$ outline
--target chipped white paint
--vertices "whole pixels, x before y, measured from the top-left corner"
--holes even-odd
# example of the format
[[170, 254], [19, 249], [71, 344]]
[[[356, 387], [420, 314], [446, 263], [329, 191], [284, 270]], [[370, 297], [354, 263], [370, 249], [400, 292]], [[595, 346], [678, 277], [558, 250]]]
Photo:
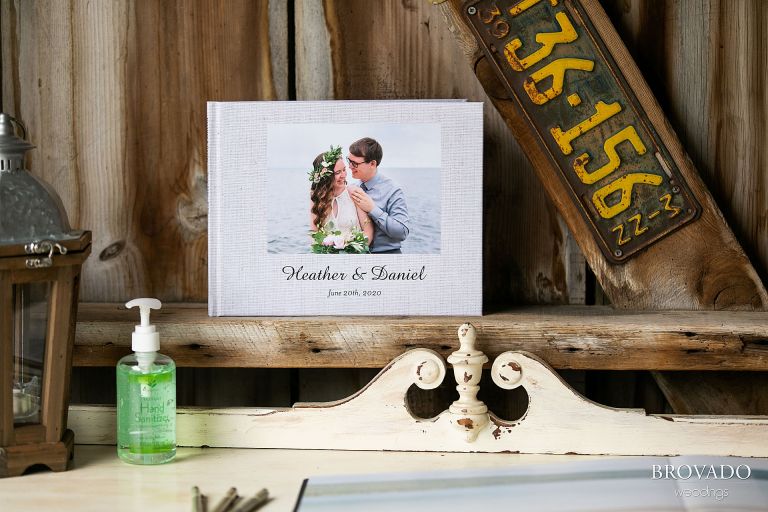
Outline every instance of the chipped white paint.
[[[673, 455], [694, 454], [768, 457], [768, 417], [647, 415], [642, 409], [614, 409], [589, 401], [570, 388], [544, 361], [527, 352], [505, 352], [496, 359], [492, 368], [493, 381], [505, 390], [522, 386], [529, 395], [529, 408], [521, 419], [511, 422], [496, 418], [476, 397], [481, 361], [488, 359], [474, 347], [474, 328], [465, 323], [460, 329], [462, 348], [451, 356], [460, 396], [450, 409], [431, 419], [416, 418], [409, 412], [406, 402], [407, 389], [414, 384], [425, 389], [437, 387], [446, 375], [445, 363], [437, 353], [423, 349], [410, 350], [394, 360], [358, 393], [337, 402], [297, 404], [289, 409], [178, 409], [177, 438], [181, 446], [363, 450], [609, 454], [618, 455]], [[114, 408], [74, 406], [70, 409], [69, 425], [76, 433], [77, 442], [83, 444], [115, 444]], [[457, 423], [462, 418], [471, 418], [472, 429], [469, 422]]]
[[473, 442], [481, 431], [486, 427], [489, 421], [488, 408], [483, 402], [477, 399], [477, 395], [480, 389], [479, 383], [482, 376], [483, 365], [488, 362], [487, 355], [475, 349], [476, 329], [470, 324], [466, 323], [459, 326], [458, 333], [460, 344], [460, 348], [448, 357], [448, 361], [453, 367], [457, 387], [460, 397], [449, 408], [451, 423], [457, 431], [462, 432], [465, 442]]
[[445, 364], [441, 357], [435, 353], [430, 351], [425, 351], [424, 360], [413, 367], [411, 378], [418, 387], [425, 390], [435, 389], [441, 384], [446, 374], [446, 369]]

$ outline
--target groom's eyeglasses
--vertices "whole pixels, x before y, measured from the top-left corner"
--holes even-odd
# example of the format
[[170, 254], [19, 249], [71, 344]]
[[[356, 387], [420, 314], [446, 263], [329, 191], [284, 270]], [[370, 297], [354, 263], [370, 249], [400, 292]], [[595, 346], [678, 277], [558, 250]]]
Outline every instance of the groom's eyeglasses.
[[354, 169], [357, 169], [359, 165], [368, 163], [371, 162], [366, 160], [359, 162], [355, 162], [357, 161], [351, 160], [348, 156], [346, 159], [350, 167]]

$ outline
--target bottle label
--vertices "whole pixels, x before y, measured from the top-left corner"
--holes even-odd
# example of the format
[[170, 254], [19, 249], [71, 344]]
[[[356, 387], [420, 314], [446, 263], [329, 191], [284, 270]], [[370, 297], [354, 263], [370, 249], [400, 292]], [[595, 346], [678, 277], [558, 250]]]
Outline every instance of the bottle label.
[[175, 449], [176, 405], [176, 397], [175, 376], [174, 372], [150, 374], [118, 371], [118, 449], [128, 450], [132, 453], [151, 454]]

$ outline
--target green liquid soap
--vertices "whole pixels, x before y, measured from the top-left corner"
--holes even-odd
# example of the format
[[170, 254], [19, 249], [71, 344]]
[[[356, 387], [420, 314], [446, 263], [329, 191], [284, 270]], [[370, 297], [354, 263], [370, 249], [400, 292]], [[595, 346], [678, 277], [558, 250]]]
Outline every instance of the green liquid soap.
[[123, 461], [133, 464], [162, 464], [170, 461], [176, 456], [176, 366], [172, 359], [156, 352], [135, 353], [122, 358], [117, 364], [117, 416], [118, 422], [117, 449], [118, 455]]

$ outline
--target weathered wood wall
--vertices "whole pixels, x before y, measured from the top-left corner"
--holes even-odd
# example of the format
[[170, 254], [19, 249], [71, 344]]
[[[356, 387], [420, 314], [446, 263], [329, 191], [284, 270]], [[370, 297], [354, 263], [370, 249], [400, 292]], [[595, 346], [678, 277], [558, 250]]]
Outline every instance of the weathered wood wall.
[[[484, 102], [487, 98], [437, 11], [425, 0], [339, 0], [251, 1], [181, 0], [174, 2], [55, 0], [1, 0], [0, 5], [0, 41], [2, 53], [2, 109], [25, 122], [37, 150], [30, 155], [29, 167], [59, 190], [74, 225], [93, 230], [94, 252], [84, 269], [81, 297], [84, 301], [123, 301], [142, 294], [168, 301], [206, 301], [207, 295], [205, 100], [461, 98]], [[768, 4], [762, 0], [602, 0], [736, 234], [764, 281], [768, 278], [768, 101], [765, 90], [768, 67]], [[590, 303], [595, 297], [585, 297], [585, 262], [518, 146], [495, 111], [489, 106], [485, 111], [484, 234], [484, 296], [486, 309], [511, 303]], [[313, 379], [284, 373], [281, 381]]]
[[[293, 31], [286, 2], [222, 2], [209, 1], [149, 2], [95, 2], [55, 0], [23, 1], [3, 1], [3, 108], [23, 120], [39, 149], [30, 155], [29, 167], [59, 189], [73, 224], [94, 231], [94, 255], [85, 266], [81, 299], [85, 301], [121, 301], [137, 295], [152, 295], [167, 301], [206, 301], [207, 295], [205, 100], [455, 98], [486, 99], [471, 70], [460, 64], [460, 52], [441, 20], [426, 2], [377, 2], [304, 0], [295, 2], [295, 44], [288, 56], [288, 33]], [[494, 110], [486, 110], [485, 241], [486, 303], [583, 303], [583, 262], [513, 139]], [[295, 62], [295, 84], [288, 84]], [[359, 19], [374, 20], [361, 29]]]
[[768, 282], [768, 90], [768, 2], [760, 0], [614, 0], [603, 2], [616, 27], [665, 110], [678, 135], [764, 283]]
[[[761, 0], [660, 0], [603, 2], [632, 54], [663, 107], [688, 153], [764, 283], [768, 282], [768, 117], [768, 19], [768, 2]], [[746, 377], [733, 373], [721, 374], [716, 381], [697, 378], [688, 372], [655, 373], [655, 378], [677, 413], [765, 413], [767, 373], [756, 374]]]
[[[285, 1], [213, 0], [88, 2], [81, 0], [44, 0], [36, 1], [3, 1], [0, 5], [2, 36], [2, 108], [26, 123], [30, 140], [39, 147], [29, 155], [28, 167], [53, 185], [61, 196], [73, 226], [93, 230], [93, 253], [82, 270], [81, 301], [122, 302], [138, 296], [155, 296], [165, 301], [207, 301], [207, 272], [206, 100], [288, 100], [288, 9]], [[181, 403], [211, 403], [211, 396], [217, 396], [215, 403], [289, 402], [290, 378], [289, 371], [241, 370], [222, 372], [184, 369], [179, 372], [179, 398]], [[72, 383], [73, 397], [88, 401], [114, 401], [113, 370], [76, 370]]]
[[[297, 0], [294, 4], [278, 1], [87, 2], [79, 0], [39, 0], [30, 2], [2, 1], [3, 109], [23, 119], [39, 149], [30, 154], [29, 166], [58, 189], [74, 224], [94, 231], [94, 255], [85, 266], [82, 295], [84, 301], [120, 301], [139, 294], [155, 295], [166, 301], [205, 301], [207, 296], [205, 100], [304, 99], [487, 98], [441, 19], [427, 1]], [[768, 275], [768, 217], [766, 210], [768, 184], [766, 75], [768, 7], [762, 0], [604, 0], [605, 5], [740, 240], [764, 280]], [[583, 262], [522, 153], [495, 111], [489, 107], [485, 116], [485, 305], [516, 303], [583, 303]]]
[[29, 154], [28, 167], [57, 188], [75, 226], [93, 230], [93, 255], [84, 266], [81, 299], [85, 301], [123, 301], [135, 296], [156, 296], [167, 301], [207, 301], [206, 100], [287, 99], [287, 10], [284, 2], [218, 1], [147, 2], [139, 1], [102, 2], [40, 0], [2, 2], [3, 110], [23, 120], [37, 149]]

